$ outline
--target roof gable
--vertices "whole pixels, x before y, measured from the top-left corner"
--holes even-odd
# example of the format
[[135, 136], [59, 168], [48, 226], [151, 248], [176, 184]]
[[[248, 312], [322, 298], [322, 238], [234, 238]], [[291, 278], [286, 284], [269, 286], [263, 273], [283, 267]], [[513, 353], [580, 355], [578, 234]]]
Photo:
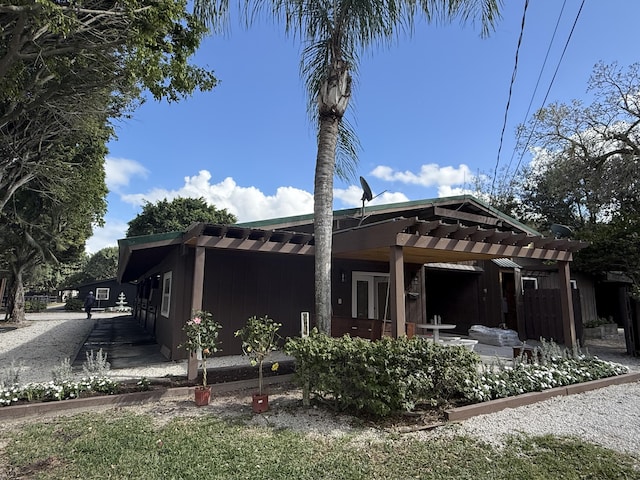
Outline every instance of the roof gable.
[[[334, 211], [334, 232], [367, 224], [376, 223], [393, 218], [414, 218], [425, 221], [442, 219], [446, 222], [463, 224], [467, 226], [479, 225], [484, 227], [504, 229], [539, 236], [540, 233], [474, 197], [469, 195], [446, 197], [388, 204], [365, 206], [364, 213], [362, 208], [343, 209]], [[251, 228], [280, 229], [290, 229], [309, 233], [313, 233], [313, 214], [278, 218], [237, 224], [241, 226]]]

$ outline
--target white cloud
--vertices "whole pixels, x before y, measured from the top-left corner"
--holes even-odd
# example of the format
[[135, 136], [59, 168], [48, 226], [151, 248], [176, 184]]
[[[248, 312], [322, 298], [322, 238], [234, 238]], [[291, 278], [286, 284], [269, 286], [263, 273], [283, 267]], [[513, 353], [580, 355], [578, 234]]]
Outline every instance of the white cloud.
[[[340, 200], [344, 205], [346, 207], [351, 207], [362, 206], [362, 197], [363, 191], [360, 186], [351, 185], [346, 189], [334, 189], [334, 199]], [[375, 205], [392, 203], [405, 202], [409, 200], [403, 193], [397, 192], [391, 192], [383, 191], [381, 194], [374, 191], [373, 194], [374, 197], [371, 202], [366, 203]]]
[[238, 185], [233, 178], [228, 177], [218, 183], [211, 184], [211, 174], [206, 170], [201, 170], [198, 174], [190, 177], [185, 177], [183, 186], [177, 190], [155, 189], [145, 193], [122, 195], [121, 198], [124, 202], [139, 206], [143, 205], [145, 201], [153, 203], [163, 199], [169, 200], [180, 197], [204, 198], [207, 203], [215, 205], [218, 209], [226, 209], [237, 216], [239, 222], [249, 221], [312, 213], [313, 209], [313, 194], [293, 187], [279, 187], [273, 195], [266, 195], [255, 187], [243, 187]]
[[[254, 186], [244, 187], [238, 185], [233, 178], [228, 177], [217, 183], [211, 183], [211, 174], [206, 170], [202, 170], [196, 175], [184, 178], [184, 185], [177, 189], [172, 190], [159, 188], [153, 189], [145, 193], [121, 194], [119, 200], [139, 208], [146, 202], [155, 203], [164, 199], [171, 200], [177, 197], [204, 198], [207, 203], [215, 205], [219, 209], [225, 209], [237, 216], [239, 222], [243, 222], [313, 213], [313, 194], [297, 188], [284, 186], [277, 189], [274, 195], [267, 195]], [[106, 219], [105, 228], [94, 228], [94, 234], [87, 242], [87, 251], [92, 254], [107, 246], [117, 246], [117, 240], [125, 237], [129, 220], [125, 221]], [[360, 186], [352, 185], [344, 189], [334, 189], [334, 199], [343, 204], [337, 208], [361, 207], [362, 190]], [[403, 202], [410, 200], [402, 193], [385, 191], [378, 193], [373, 191], [375, 198], [368, 204], [379, 204]], [[126, 161], [122, 165], [131, 166]], [[137, 171], [131, 168], [130, 172]]]
[[116, 191], [123, 186], [128, 186], [131, 179], [134, 176], [146, 178], [149, 172], [143, 165], [133, 160], [121, 158], [107, 157], [105, 161], [106, 184], [110, 191]]
[[378, 166], [370, 173], [375, 177], [382, 180], [422, 186], [427, 187], [437, 186], [468, 185], [473, 183], [474, 176], [468, 166], [464, 164], [460, 164], [457, 168], [452, 166], [446, 166], [442, 167], [437, 164], [425, 164], [420, 167], [419, 173], [415, 173], [410, 171], [397, 171], [387, 166]]
[[477, 192], [474, 190], [464, 188], [456, 187], [454, 188], [450, 186], [446, 185], [442, 185], [438, 187], [438, 197], [448, 197], [466, 195], [477, 195]]
[[105, 219], [105, 227], [94, 227], [93, 232], [93, 236], [88, 239], [86, 243], [86, 249], [87, 253], [91, 254], [95, 253], [103, 248], [113, 246], [117, 246], [117, 240], [125, 237], [128, 226], [126, 222], [115, 220]]

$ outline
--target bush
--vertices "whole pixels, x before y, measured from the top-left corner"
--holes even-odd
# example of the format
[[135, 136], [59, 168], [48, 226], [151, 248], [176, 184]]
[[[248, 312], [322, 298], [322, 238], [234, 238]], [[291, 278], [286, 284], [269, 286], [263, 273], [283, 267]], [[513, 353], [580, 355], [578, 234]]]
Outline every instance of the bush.
[[47, 303], [43, 301], [35, 299], [25, 301], [25, 312], [30, 313], [36, 313], [40, 312], [45, 311], [47, 307]]
[[86, 353], [86, 359], [82, 366], [84, 374], [88, 377], [93, 378], [101, 378], [109, 376], [110, 364], [107, 360], [107, 354], [100, 348], [97, 353], [92, 350]]
[[83, 307], [83, 302], [81, 299], [75, 298], [69, 298], [66, 302], [64, 307], [66, 311], [82, 311]]
[[594, 319], [587, 321], [583, 323], [583, 328], [596, 328], [600, 326], [609, 324], [614, 323], [612, 319], [609, 319], [601, 317], [601, 318]]
[[314, 330], [309, 337], [290, 339], [285, 346], [285, 351], [296, 358], [296, 378], [299, 385], [307, 386], [316, 395], [332, 402], [337, 409], [366, 413], [382, 416], [401, 411], [411, 411], [418, 403], [440, 404], [455, 398], [466, 397], [467, 386], [476, 378], [480, 361], [478, 356], [463, 347], [438, 345], [418, 338], [412, 339], [402, 338], [398, 339], [384, 338], [375, 342], [347, 336], [340, 338], [331, 338]]

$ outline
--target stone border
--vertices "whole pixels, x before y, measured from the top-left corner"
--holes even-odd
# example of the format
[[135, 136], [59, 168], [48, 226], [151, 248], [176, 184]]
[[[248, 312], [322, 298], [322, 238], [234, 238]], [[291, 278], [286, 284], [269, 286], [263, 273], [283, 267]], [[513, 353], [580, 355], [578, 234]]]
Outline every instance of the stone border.
[[629, 373], [581, 383], [555, 388], [538, 392], [531, 392], [516, 396], [508, 397], [446, 410], [445, 413], [448, 421], [461, 421], [479, 415], [494, 413], [509, 408], [514, 408], [528, 405], [549, 399], [558, 396], [564, 396], [576, 394], [609, 386], [640, 381], [640, 372]]
[[[160, 387], [155, 390], [111, 395], [102, 395], [91, 397], [58, 401], [37, 402], [10, 406], [0, 407], [0, 420], [21, 418], [48, 413], [83, 408], [99, 406], [109, 406], [118, 407], [143, 404], [147, 402], [168, 399], [184, 398], [186, 400], [194, 400], [194, 386], [173, 388]], [[216, 384], [212, 384], [212, 393], [220, 394], [238, 390], [243, 390], [257, 387], [258, 379], [245, 380]], [[265, 377], [262, 382], [266, 385], [291, 382], [294, 374], [285, 374], [287, 375]]]

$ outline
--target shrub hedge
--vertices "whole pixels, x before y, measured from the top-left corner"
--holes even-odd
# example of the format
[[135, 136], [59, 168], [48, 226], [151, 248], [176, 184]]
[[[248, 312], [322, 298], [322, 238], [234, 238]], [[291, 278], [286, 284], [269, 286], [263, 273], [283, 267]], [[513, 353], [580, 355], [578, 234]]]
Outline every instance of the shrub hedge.
[[479, 357], [463, 347], [447, 347], [417, 338], [412, 339], [404, 338], [397, 339], [385, 338], [375, 342], [353, 337], [331, 338], [314, 330], [309, 337], [290, 339], [285, 346], [285, 351], [296, 359], [296, 381], [303, 386], [308, 385], [311, 393], [333, 403], [337, 409], [382, 416], [401, 411], [412, 411], [420, 402], [435, 405], [457, 398], [467, 398], [469, 386], [474, 384], [478, 375]]

